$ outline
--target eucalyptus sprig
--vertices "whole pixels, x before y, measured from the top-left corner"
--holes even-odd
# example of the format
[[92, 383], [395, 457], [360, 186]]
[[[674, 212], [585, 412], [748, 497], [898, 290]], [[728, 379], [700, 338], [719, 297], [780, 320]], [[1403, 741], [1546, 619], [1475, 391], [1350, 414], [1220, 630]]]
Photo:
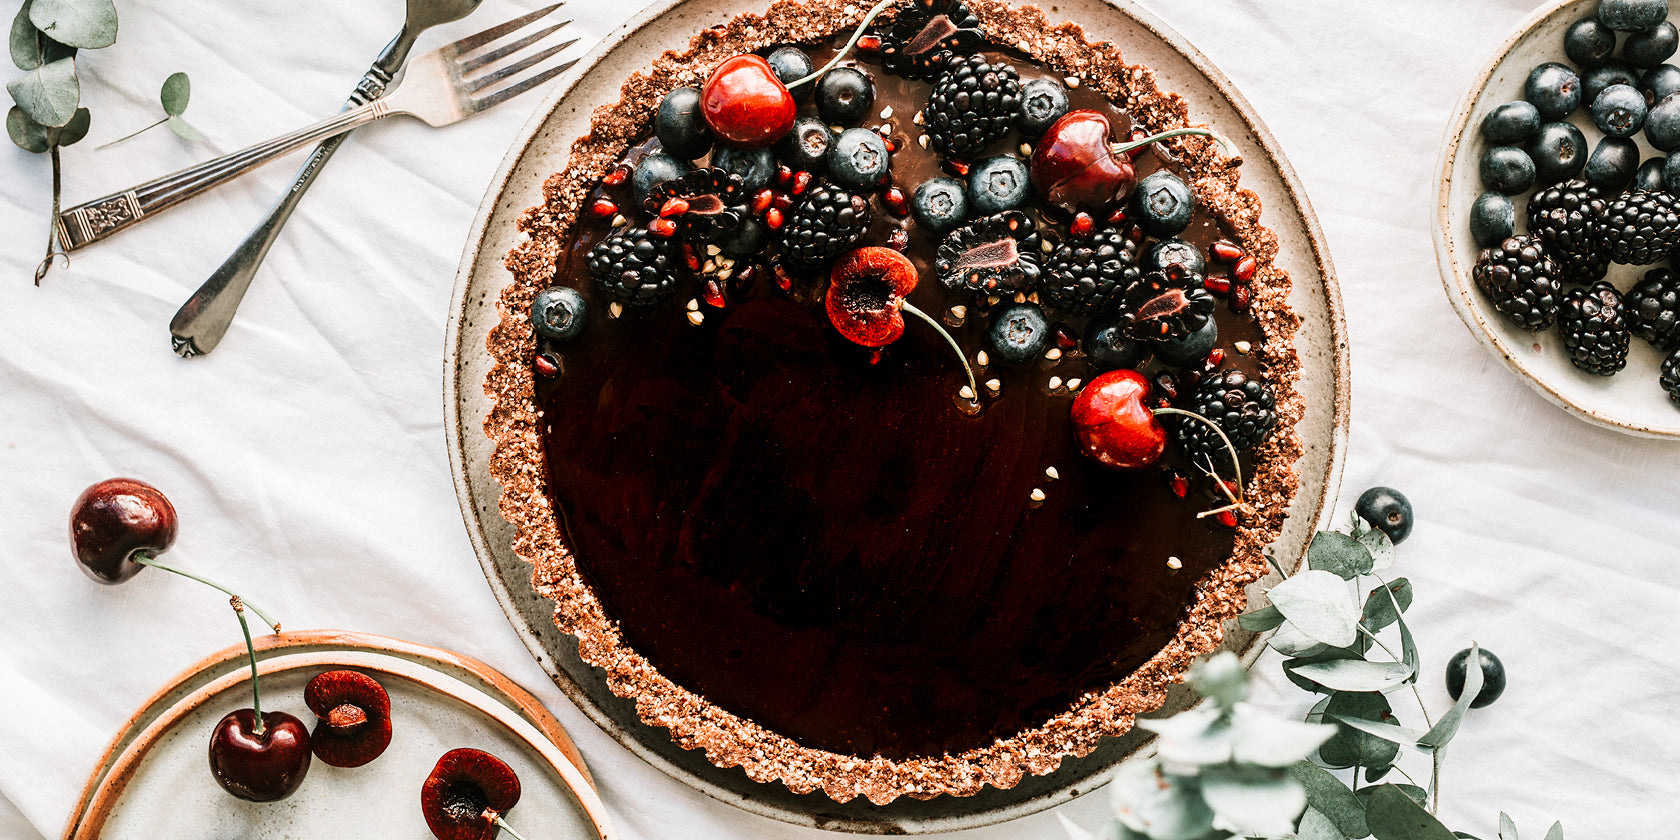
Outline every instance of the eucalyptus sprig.
[[159, 97], [165, 116], [131, 133], [96, 147], [96, 151], [105, 149], [133, 138], [160, 125], [167, 125], [172, 132], [183, 140], [194, 141], [204, 140], [203, 135], [187, 122], [183, 115], [190, 99], [190, 79], [185, 72], [177, 72], [170, 75], [163, 84]]

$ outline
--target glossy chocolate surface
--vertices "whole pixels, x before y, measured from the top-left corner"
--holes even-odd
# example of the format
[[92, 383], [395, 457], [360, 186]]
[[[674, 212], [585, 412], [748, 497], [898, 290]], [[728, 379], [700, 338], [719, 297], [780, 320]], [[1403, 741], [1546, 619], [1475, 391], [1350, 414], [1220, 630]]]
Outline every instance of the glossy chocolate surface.
[[[607, 302], [589, 279], [583, 256], [610, 228], [585, 214], [555, 280], [583, 291], [595, 314], [580, 340], [550, 349], [560, 360], [560, 375], [539, 381], [550, 494], [578, 566], [631, 645], [671, 679], [718, 705], [810, 747], [863, 756], [902, 757], [960, 752], [1036, 725], [1136, 669], [1173, 637], [1202, 575], [1228, 557], [1232, 531], [1197, 513], [1215, 505], [1201, 480], [1183, 500], [1168, 489], [1163, 467], [1122, 474], [1080, 456], [1069, 423], [1070, 381], [1096, 375], [1076, 347], [1026, 365], [976, 368], [977, 378], [1002, 382], [996, 394], [982, 386], [980, 411], [968, 411], [956, 392], [967, 381], [944, 340], [915, 319], [879, 359], [834, 332], [820, 306], [823, 278], [808, 278], [784, 293], [761, 266], [751, 286], [732, 283], [723, 309], [701, 302], [702, 323], [694, 326], [684, 311], [702, 282], [684, 275], [678, 296], [657, 307], [606, 318]], [[985, 347], [986, 300], [944, 290], [929, 267], [937, 240], [887, 212], [876, 192], [876, 224], [861, 244], [884, 244], [893, 227], [910, 229], [910, 255], [924, 271], [910, 302], [945, 321], [971, 360]], [[940, 158], [918, 145], [912, 117], [925, 103], [928, 85], [887, 75], [866, 59], [858, 63], [877, 83], [876, 111], [892, 106], [893, 139], [892, 181], [907, 192], [940, 171]], [[1231, 346], [1263, 340], [1256, 325], [1221, 302], [1217, 317], [1229, 366], [1253, 369]], [[1099, 96], [1075, 88], [1073, 108], [1102, 108], [1123, 131], [1129, 120]], [[1186, 237], [1205, 249], [1220, 227], [1200, 210]], [[1067, 236], [1065, 219], [1046, 217], [1041, 229], [1056, 240]], [[1140, 177], [1164, 164], [1148, 152], [1138, 159]], [[1023, 139], [1011, 133], [995, 151], [1013, 154]], [[1076, 337], [1084, 322], [1049, 313]], [[1023, 79], [1044, 74], [1010, 54]]]

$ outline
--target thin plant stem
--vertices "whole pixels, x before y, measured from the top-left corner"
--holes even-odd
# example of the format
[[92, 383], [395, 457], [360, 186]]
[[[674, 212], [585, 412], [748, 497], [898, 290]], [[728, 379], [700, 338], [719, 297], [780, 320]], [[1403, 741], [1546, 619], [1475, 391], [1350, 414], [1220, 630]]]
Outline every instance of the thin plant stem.
[[1124, 143], [1111, 145], [1114, 154], [1124, 154], [1140, 147], [1181, 136], [1204, 136], [1213, 139], [1218, 145], [1222, 153], [1234, 159], [1238, 157], [1233, 146], [1228, 140], [1209, 129], [1196, 127], [1187, 127], [1164, 131], [1153, 135]]
[[34, 285], [39, 287], [44, 276], [50, 269], [55, 257], [58, 253], [55, 249], [57, 226], [61, 203], [61, 161], [59, 147], [55, 142], [48, 148], [52, 166], [52, 211], [49, 221], [48, 238], [45, 257], [37, 266], [34, 275]]
[[130, 134], [108, 142], [95, 148], [95, 151], [103, 150], [128, 140], [167, 122], [168, 116], [165, 117]]
[[245, 641], [251, 672], [253, 702], [252, 706], [254, 721], [253, 735], [261, 739], [266, 729], [260, 707], [260, 694], [257, 664], [252, 639], [244, 612], [244, 607], [239, 596], [235, 595], [230, 598], [230, 603], [239, 621]]
[[898, 0], [880, 0], [866, 15], [854, 31], [847, 43], [830, 61], [821, 68], [806, 76], [786, 85], [787, 89], [791, 90], [817, 79], [835, 66], [846, 57], [864, 33], [867, 28], [880, 13], [893, 4]]
[[254, 604], [243, 600], [239, 594], [215, 582], [166, 564], [153, 557], [138, 553], [133, 559], [138, 563], [182, 576], [199, 582], [212, 587], [240, 601], [243, 605], [248, 607], [276, 633], [280, 633], [280, 624], [272, 619], [269, 615]]
[[[1397, 663], [1402, 662], [1403, 658], [1392, 650], [1378, 638], [1377, 634], [1370, 630], [1362, 621], [1356, 625], [1359, 630], [1365, 634]], [[1434, 725], [1414, 681], [1409, 681], [1409, 685], [1413, 694], [1417, 701], [1421, 713], [1425, 721], [1426, 727], [1430, 728]]]
[[939, 333], [957, 354], [967, 376], [970, 392], [973, 396], [971, 402], [978, 400], [978, 388], [976, 378], [965, 354], [961, 347], [944, 327], [928, 314], [906, 301], [902, 305], [902, 310], [925, 321]]
[[1430, 783], [1431, 814], [1437, 813], [1439, 806], [1440, 779], [1442, 764], [1442, 757], [1445, 744], [1432, 750], [1432, 767]]
[[525, 839], [498, 815], [492, 818], [492, 822], [496, 827], [505, 832], [515, 840], [523, 840]]

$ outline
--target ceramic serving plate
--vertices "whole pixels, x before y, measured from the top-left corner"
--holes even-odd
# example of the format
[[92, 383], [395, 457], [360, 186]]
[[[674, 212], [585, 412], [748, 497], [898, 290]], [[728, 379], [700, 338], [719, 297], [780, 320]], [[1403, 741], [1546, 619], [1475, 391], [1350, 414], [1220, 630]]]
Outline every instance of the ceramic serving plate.
[[174, 837], [430, 837], [419, 807], [420, 787], [442, 753], [457, 747], [476, 747], [504, 759], [516, 772], [523, 788], [519, 803], [506, 815], [510, 824], [538, 826], [543, 837], [604, 840], [615, 836], [574, 745], [551, 715], [530, 694], [484, 664], [460, 655], [377, 636], [336, 631], [303, 631], [259, 638], [257, 655], [265, 708], [286, 710], [313, 724], [301, 697], [307, 680], [324, 671], [347, 667], [376, 678], [390, 694], [394, 738], [383, 755], [362, 768], [335, 768], [314, 760], [299, 791], [278, 803], [248, 803], [228, 795], [212, 780], [207, 759], [209, 732], [226, 712], [250, 706], [249, 668], [244, 645], [228, 648], [176, 677], [142, 706], [113, 741], [93, 773], [63, 835], [66, 840]]
[[[510, 277], [501, 262], [519, 235], [514, 223], [521, 210], [541, 203], [542, 181], [567, 166], [570, 145], [585, 132], [594, 107], [618, 100], [620, 85], [631, 73], [645, 69], [665, 50], [682, 48], [698, 32], [741, 12], [763, 13], [766, 0], [662, 0], [608, 37], [565, 76], [513, 146], [485, 195], [457, 277], [446, 348], [446, 420], [453, 471], [464, 518], [490, 586], [533, 655], [586, 714], [628, 749], [671, 776], [724, 802], [781, 820], [836, 830], [899, 834], [957, 830], [998, 822], [1060, 804], [1099, 785], [1117, 762], [1148, 750], [1143, 731], [1107, 741], [1084, 759], [1068, 759], [1051, 775], [1025, 778], [1013, 789], [920, 801], [904, 796], [883, 807], [861, 799], [838, 804], [820, 792], [798, 795], [779, 784], [754, 783], [738, 768], [723, 769], [674, 743], [665, 729], [649, 727], [637, 718], [634, 701], [612, 695], [602, 673], [579, 660], [576, 641], [556, 629], [551, 604], [532, 593], [529, 567], [512, 550], [513, 529], [497, 512], [500, 487], [487, 474], [493, 448], [482, 428], [491, 404], [483, 388], [492, 363], [484, 342], [500, 318], [495, 303]], [[1119, 43], [1128, 60], [1154, 67], [1163, 89], [1177, 91], [1190, 102], [1192, 121], [1209, 123], [1234, 140], [1244, 157], [1243, 186], [1258, 193], [1265, 209], [1262, 221], [1280, 236], [1282, 252], [1276, 263], [1294, 278], [1291, 306], [1303, 319], [1296, 341], [1303, 367], [1300, 384], [1308, 412], [1298, 427], [1307, 450], [1299, 465], [1301, 488], [1274, 553], [1286, 567], [1300, 561], [1339, 484], [1348, 413], [1347, 347], [1341, 305], [1322, 235], [1298, 181], [1270, 134], [1226, 78], [1180, 36], [1130, 0], [1065, 0], [1054, 7], [1053, 17], [1081, 21], [1092, 38]], [[1250, 662], [1263, 646], [1257, 636], [1233, 630], [1226, 643]], [[1177, 686], [1162, 713], [1179, 711], [1194, 702], [1192, 692]]]
[[[1524, 81], [1535, 66], [1550, 61], [1565, 62], [1562, 37], [1571, 24], [1596, 12], [1599, 0], [1565, 0], [1548, 4], [1525, 20], [1496, 50], [1461, 101], [1451, 121], [1439, 164], [1440, 180], [1433, 230], [1438, 262], [1448, 298], [1473, 335], [1523, 381], [1547, 399], [1589, 422], [1633, 435], [1680, 439], [1680, 412], [1657, 383], [1662, 356], [1645, 341], [1633, 340], [1626, 369], [1612, 377], [1595, 376], [1573, 367], [1556, 329], [1534, 333], [1519, 329], [1492, 308], [1475, 287], [1471, 274], [1479, 251], [1469, 232], [1470, 209], [1481, 190], [1478, 161], [1488, 147], [1478, 131], [1483, 118], [1499, 105], [1522, 98]], [[1621, 291], [1627, 292], [1651, 266], [1612, 265], [1606, 278]], [[1594, 146], [1601, 136], [1583, 107], [1570, 118]], [[1526, 202], [1518, 200], [1518, 233], [1526, 231]], [[1642, 160], [1661, 156], [1638, 135]]]

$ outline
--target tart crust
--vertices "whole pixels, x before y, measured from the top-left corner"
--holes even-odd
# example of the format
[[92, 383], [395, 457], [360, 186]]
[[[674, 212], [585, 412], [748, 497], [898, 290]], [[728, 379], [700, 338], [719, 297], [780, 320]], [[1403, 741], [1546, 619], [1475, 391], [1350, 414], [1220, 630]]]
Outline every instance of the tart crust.
[[[503, 488], [499, 513], [516, 528], [515, 554], [533, 565], [531, 585], [555, 604], [555, 625], [578, 639], [581, 659], [603, 670], [614, 694], [635, 698], [638, 715], [646, 724], [667, 728], [676, 744], [703, 751], [719, 767], [739, 766], [756, 782], [781, 782], [797, 794], [820, 790], [839, 803], [861, 796], [880, 806], [903, 796], [975, 795], [986, 785], [1011, 789], [1025, 774], [1048, 775], [1068, 756], [1086, 756], [1104, 738], [1129, 732], [1136, 715], [1157, 709], [1195, 657], [1214, 651], [1223, 639], [1222, 625], [1244, 609], [1246, 586], [1266, 574], [1263, 548], [1275, 540], [1299, 482], [1293, 465], [1304, 452], [1295, 427], [1303, 412], [1293, 338], [1300, 322], [1286, 305], [1291, 278], [1274, 264], [1278, 237], [1260, 223], [1260, 198], [1238, 186], [1240, 160], [1227, 159], [1207, 137], [1180, 137], [1165, 143], [1180, 160], [1198, 198], [1257, 260], [1252, 306], [1267, 339], [1255, 353], [1274, 388], [1280, 422], [1270, 440], [1257, 449], [1246, 497], [1257, 513], [1239, 526], [1231, 557], [1204, 578], [1172, 641], [1140, 668], [1104, 690], [1090, 692], [1042, 725], [959, 754], [894, 760], [814, 750], [722, 709], [674, 683], [630, 647], [582, 577], [557, 528], [548, 494], [532, 368], [537, 343], [526, 313], [535, 294], [548, 284], [570, 230], [589, 192], [645, 129], [664, 94], [674, 87], [701, 84], [716, 64], [733, 55], [777, 44], [814, 42], [856, 26], [865, 11], [855, 6], [781, 0], [762, 16], [743, 14], [694, 36], [687, 52], [665, 52], [650, 69], [625, 80], [619, 102], [595, 110], [591, 133], [573, 142], [568, 168], [545, 181], [544, 204], [525, 210], [517, 225], [528, 237], [505, 258], [513, 278], [498, 301], [501, 321], [486, 341], [495, 363], [483, 387], [494, 403], [484, 429], [496, 445], [489, 473]], [[1152, 69], [1125, 63], [1117, 45], [1091, 42], [1077, 23], [1052, 24], [1038, 7], [1011, 8], [998, 0], [967, 0], [988, 37], [1105, 94], [1152, 132], [1186, 126], [1189, 112], [1184, 98], [1158, 89]]]

